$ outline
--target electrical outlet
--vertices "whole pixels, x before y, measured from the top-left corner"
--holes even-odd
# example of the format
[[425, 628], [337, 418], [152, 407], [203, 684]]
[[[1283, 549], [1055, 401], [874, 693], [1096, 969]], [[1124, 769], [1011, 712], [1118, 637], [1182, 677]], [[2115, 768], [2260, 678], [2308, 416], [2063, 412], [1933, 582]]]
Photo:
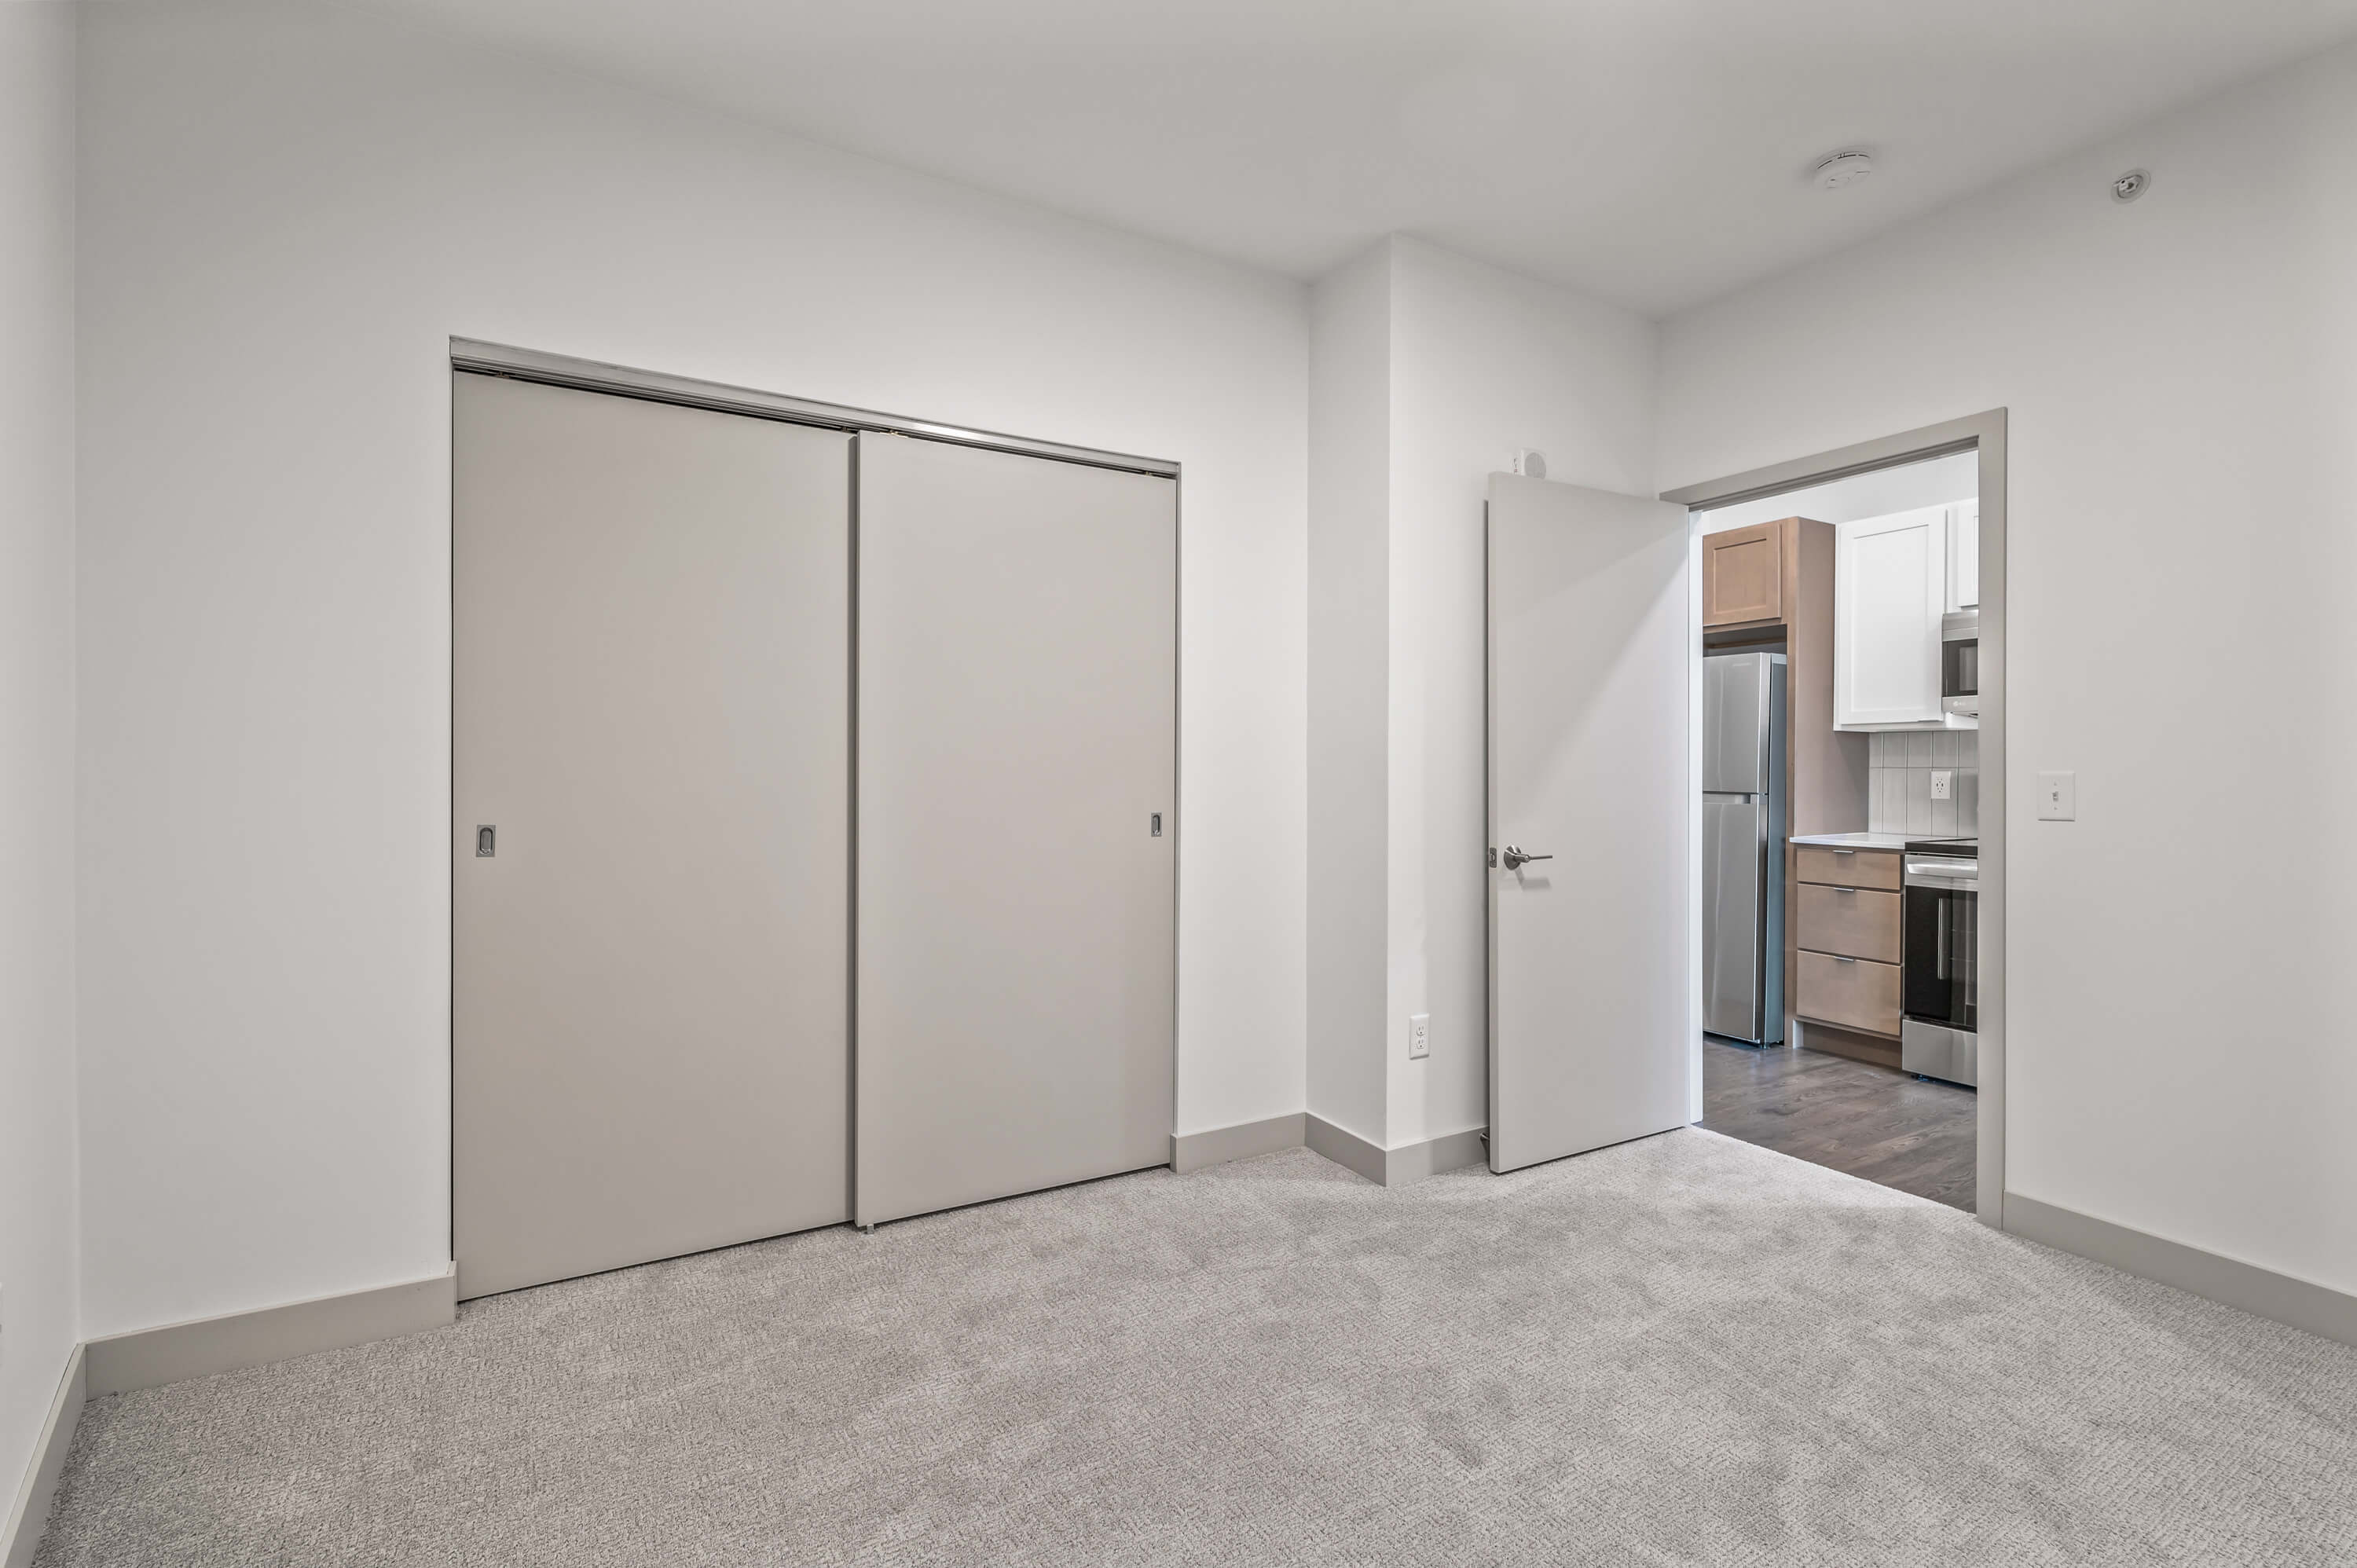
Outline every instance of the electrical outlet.
[[1953, 799], [1953, 769], [1935, 769], [1930, 773], [1930, 798], [1934, 800], [1943, 800]]
[[1429, 1056], [1430, 1035], [1429, 1014], [1411, 1015], [1408, 1055], [1413, 1059], [1426, 1058]]
[[2075, 821], [2075, 771], [2051, 771], [2038, 774], [2038, 814], [2040, 821]]

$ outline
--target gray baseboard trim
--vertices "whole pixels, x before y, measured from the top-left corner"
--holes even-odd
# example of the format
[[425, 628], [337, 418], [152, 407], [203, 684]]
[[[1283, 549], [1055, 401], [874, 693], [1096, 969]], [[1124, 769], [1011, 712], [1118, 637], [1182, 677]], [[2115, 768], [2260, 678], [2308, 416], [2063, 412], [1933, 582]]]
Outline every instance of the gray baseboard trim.
[[58, 1389], [0, 1536], [0, 1568], [30, 1568], [49, 1516], [54, 1494], [87, 1398], [87, 1359], [84, 1347], [77, 1344], [70, 1354]]
[[153, 1387], [447, 1326], [456, 1320], [456, 1265], [423, 1279], [123, 1334], [88, 1341], [88, 1385], [91, 1397]]
[[1381, 1147], [1312, 1113], [1305, 1113], [1305, 1143], [1312, 1151], [1380, 1186], [1384, 1183], [1385, 1158]]
[[1305, 1113], [1297, 1112], [1268, 1119], [1173, 1137], [1171, 1165], [1179, 1175], [1214, 1165], [1304, 1146], [1307, 1140]]
[[2003, 1197], [2003, 1227], [2009, 1233], [2345, 1344], [2357, 1345], [2357, 1296], [2007, 1191]]
[[1475, 1128], [1386, 1151], [1386, 1185], [1397, 1187], [1464, 1166], [1486, 1164], [1485, 1128]]
[[1381, 1186], [1394, 1187], [1408, 1185], [1441, 1172], [1485, 1162], [1484, 1128], [1472, 1129], [1388, 1150], [1309, 1113], [1306, 1118], [1306, 1144], [1314, 1151]]

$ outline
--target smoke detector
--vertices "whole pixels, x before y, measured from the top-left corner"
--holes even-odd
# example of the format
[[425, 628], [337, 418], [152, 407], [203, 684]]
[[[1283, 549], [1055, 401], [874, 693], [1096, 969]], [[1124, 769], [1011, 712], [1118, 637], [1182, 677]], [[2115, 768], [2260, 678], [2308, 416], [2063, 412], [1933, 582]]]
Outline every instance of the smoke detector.
[[1817, 165], [1813, 175], [1813, 183], [1821, 189], [1835, 189], [1857, 184], [1874, 173], [1874, 163], [1870, 155], [1860, 151], [1847, 151], [1830, 156]]

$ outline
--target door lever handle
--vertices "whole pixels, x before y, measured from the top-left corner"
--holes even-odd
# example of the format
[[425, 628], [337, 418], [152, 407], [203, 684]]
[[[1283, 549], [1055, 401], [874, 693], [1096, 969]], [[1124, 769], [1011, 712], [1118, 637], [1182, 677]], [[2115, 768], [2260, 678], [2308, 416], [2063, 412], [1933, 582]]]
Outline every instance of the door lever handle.
[[1517, 870], [1523, 864], [1555, 858], [1551, 854], [1531, 854], [1521, 851], [1518, 846], [1508, 844], [1502, 852], [1502, 861], [1504, 867], [1510, 871]]

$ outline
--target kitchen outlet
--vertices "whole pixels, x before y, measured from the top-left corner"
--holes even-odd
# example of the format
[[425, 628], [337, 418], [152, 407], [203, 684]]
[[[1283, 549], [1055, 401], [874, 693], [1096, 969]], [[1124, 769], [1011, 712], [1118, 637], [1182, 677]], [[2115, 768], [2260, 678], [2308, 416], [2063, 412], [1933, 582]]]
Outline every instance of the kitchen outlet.
[[1408, 1055], [1412, 1058], [1424, 1058], [1429, 1056], [1430, 1022], [1428, 1014], [1411, 1015]]
[[2038, 774], [2038, 814], [2040, 821], [2075, 821], [2075, 771], [2050, 771]]
[[1934, 800], [1944, 800], [1953, 798], [1953, 769], [1935, 769], [1930, 773], [1930, 798]]

